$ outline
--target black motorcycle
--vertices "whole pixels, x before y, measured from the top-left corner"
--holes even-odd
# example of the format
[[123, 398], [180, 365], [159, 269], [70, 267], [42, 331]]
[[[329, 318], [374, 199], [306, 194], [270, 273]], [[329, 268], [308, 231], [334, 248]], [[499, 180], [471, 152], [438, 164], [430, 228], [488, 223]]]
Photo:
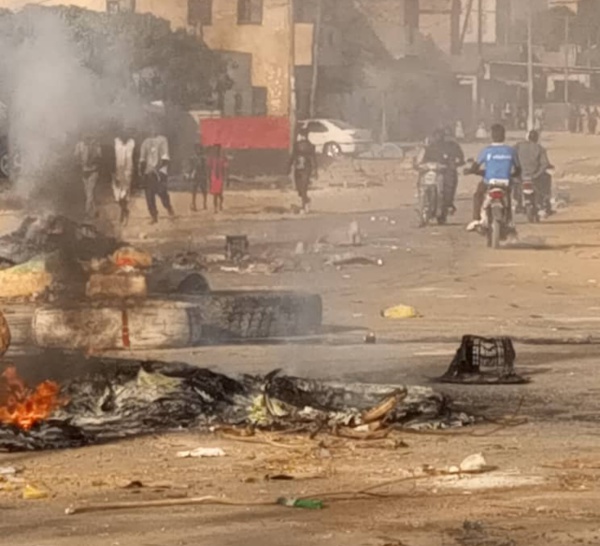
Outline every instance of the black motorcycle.
[[418, 188], [418, 201], [419, 227], [424, 227], [434, 220], [441, 225], [446, 223], [448, 214], [448, 210], [445, 187], [445, 179], [447, 168], [444, 164], [429, 162], [418, 166], [419, 173]]

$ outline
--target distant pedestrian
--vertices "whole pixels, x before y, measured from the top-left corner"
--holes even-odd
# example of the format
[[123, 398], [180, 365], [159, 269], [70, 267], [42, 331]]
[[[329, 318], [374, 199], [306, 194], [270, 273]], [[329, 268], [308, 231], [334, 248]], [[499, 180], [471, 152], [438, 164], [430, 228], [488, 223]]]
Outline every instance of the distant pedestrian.
[[580, 105], [579, 110], [578, 133], [584, 133], [586, 129], [587, 123], [587, 111], [585, 106], [581, 106]]
[[151, 217], [151, 224], [157, 223], [158, 219], [158, 212], [156, 204], [156, 196], [160, 199], [164, 207], [170, 216], [174, 217], [174, 212], [172, 207], [167, 185], [168, 185], [168, 167], [170, 160], [168, 140], [165, 136], [161, 135], [157, 127], [153, 125], [151, 136], [144, 141], [141, 147], [139, 164], [140, 170], [140, 174], [143, 178], [148, 210]]
[[475, 136], [477, 140], [487, 140], [488, 136], [488, 133], [484, 122], [480, 122], [476, 131], [476, 135]]
[[303, 127], [299, 132], [290, 161], [290, 169], [296, 189], [301, 200], [301, 210], [305, 213], [309, 211], [310, 198], [308, 196], [308, 192], [312, 176], [318, 177], [318, 167], [315, 147], [308, 139], [308, 133], [307, 129]]
[[132, 184], [134, 168], [134, 158], [135, 142], [129, 130], [125, 130], [116, 138], [114, 143], [115, 149], [115, 163], [112, 184], [114, 197], [120, 208], [120, 221], [122, 225], [126, 225], [129, 219], [129, 202]]
[[458, 120], [455, 125], [454, 132], [455, 139], [458, 141], [463, 141], [465, 138], [464, 126], [461, 120]]
[[544, 125], [544, 111], [542, 107], [537, 107], [534, 111], [534, 130], [538, 132], [539, 134], [542, 130]]
[[197, 195], [199, 191], [202, 195], [203, 199], [203, 209], [207, 210], [208, 184], [208, 175], [207, 160], [204, 147], [200, 144], [196, 144], [194, 148], [194, 152], [188, 160], [185, 169], [185, 178], [190, 182], [191, 198], [190, 211], [197, 212]]
[[102, 158], [102, 152], [100, 144], [93, 136], [88, 134], [76, 145], [75, 155], [80, 167], [85, 196], [85, 212], [88, 219], [96, 218], [97, 214], [97, 209], [95, 199], [95, 190], [98, 182]]
[[573, 133], [577, 132], [578, 118], [578, 108], [574, 105], [570, 105], [568, 113], [568, 128], [569, 132]]
[[589, 110], [588, 117], [588, 130], [590, 135], [595, 135], [597, 130], [598, 120], [598, 112], [596, 108], [594, 107]]
[[214, 210], [215, 214], [223, 210], [224, 195], [224, 189], [228, 176], [228, 164], [227, 159], [222, 152], [222, 147], [219, 143], [212, 146], [207, 162], [207, 168], [209, 180], [209, 191], [213, 198]]

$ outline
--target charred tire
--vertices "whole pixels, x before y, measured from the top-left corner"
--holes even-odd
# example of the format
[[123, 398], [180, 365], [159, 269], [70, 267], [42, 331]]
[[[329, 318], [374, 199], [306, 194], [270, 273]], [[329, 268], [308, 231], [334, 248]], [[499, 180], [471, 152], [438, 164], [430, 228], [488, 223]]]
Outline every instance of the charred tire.
[[147, 279], [149, 292], [153, 294], [184, 294], [188, 295], [197, 294], [202, 294], [210, 292], [210, 286], [205, 276], [201, 272], [181, 270], [169, 267], [164, 269], [158, 269], [150, 272]]
[[538, 215], [535, 206], [530, 204], [526, 206], [526, 216], [528, 220], [529, 223], [537, 223], [538, 221]]
[[194, 309], [199, 313], [203, 331], [203, 341], [208, 343], [229, 340], [244, 340], [278, 338], [313, 334], [319, 331], [322, 321], [322, 302], [320, 296], [309, 294], [281, 292], [250, 292], [217, 292], [193, 297]]
[[1, 311], [0, 313], [0, 359], [7, 352], [10, 346], [11, 342], [11, 334], [9, 325]]

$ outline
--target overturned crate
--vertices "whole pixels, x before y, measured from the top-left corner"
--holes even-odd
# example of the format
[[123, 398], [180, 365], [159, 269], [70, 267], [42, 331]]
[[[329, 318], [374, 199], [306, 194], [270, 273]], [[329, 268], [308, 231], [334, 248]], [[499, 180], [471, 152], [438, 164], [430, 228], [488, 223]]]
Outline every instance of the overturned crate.
[[516, 358], [516, 353], [512, 340], [506, 337], [489, 338], [471, 335], [465, 335], [458, 350], [447, 371], [439, 380], [448, 383], [479, 384], [518, 384], [529, 381], [517, 374], [514, 366]]

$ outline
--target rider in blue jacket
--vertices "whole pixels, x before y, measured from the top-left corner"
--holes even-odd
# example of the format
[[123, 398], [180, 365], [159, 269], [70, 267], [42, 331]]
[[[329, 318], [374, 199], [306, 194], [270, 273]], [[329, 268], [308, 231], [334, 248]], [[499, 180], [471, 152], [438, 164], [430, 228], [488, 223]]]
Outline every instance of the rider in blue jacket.
[[[473, 168], [474, 171], [480, 170], [484, 173], [483, 178], [476, 190], [473, 201], [473, 221], [467, 226], [469, 231], [475, 230], [481, 223], [481, 213], [488, 186], [496, 184], [501, 185], [509, 185], [512, 178], [520, 175], [520, 167], [517, 153], [515, 149], [505, 143], [505, 127], [499, 124], [494, 124], [491, 129], [492, 144], [481, 151]], [[509, 203], [509, 215], [511, 206], [509, 191], [508, 195]]]

